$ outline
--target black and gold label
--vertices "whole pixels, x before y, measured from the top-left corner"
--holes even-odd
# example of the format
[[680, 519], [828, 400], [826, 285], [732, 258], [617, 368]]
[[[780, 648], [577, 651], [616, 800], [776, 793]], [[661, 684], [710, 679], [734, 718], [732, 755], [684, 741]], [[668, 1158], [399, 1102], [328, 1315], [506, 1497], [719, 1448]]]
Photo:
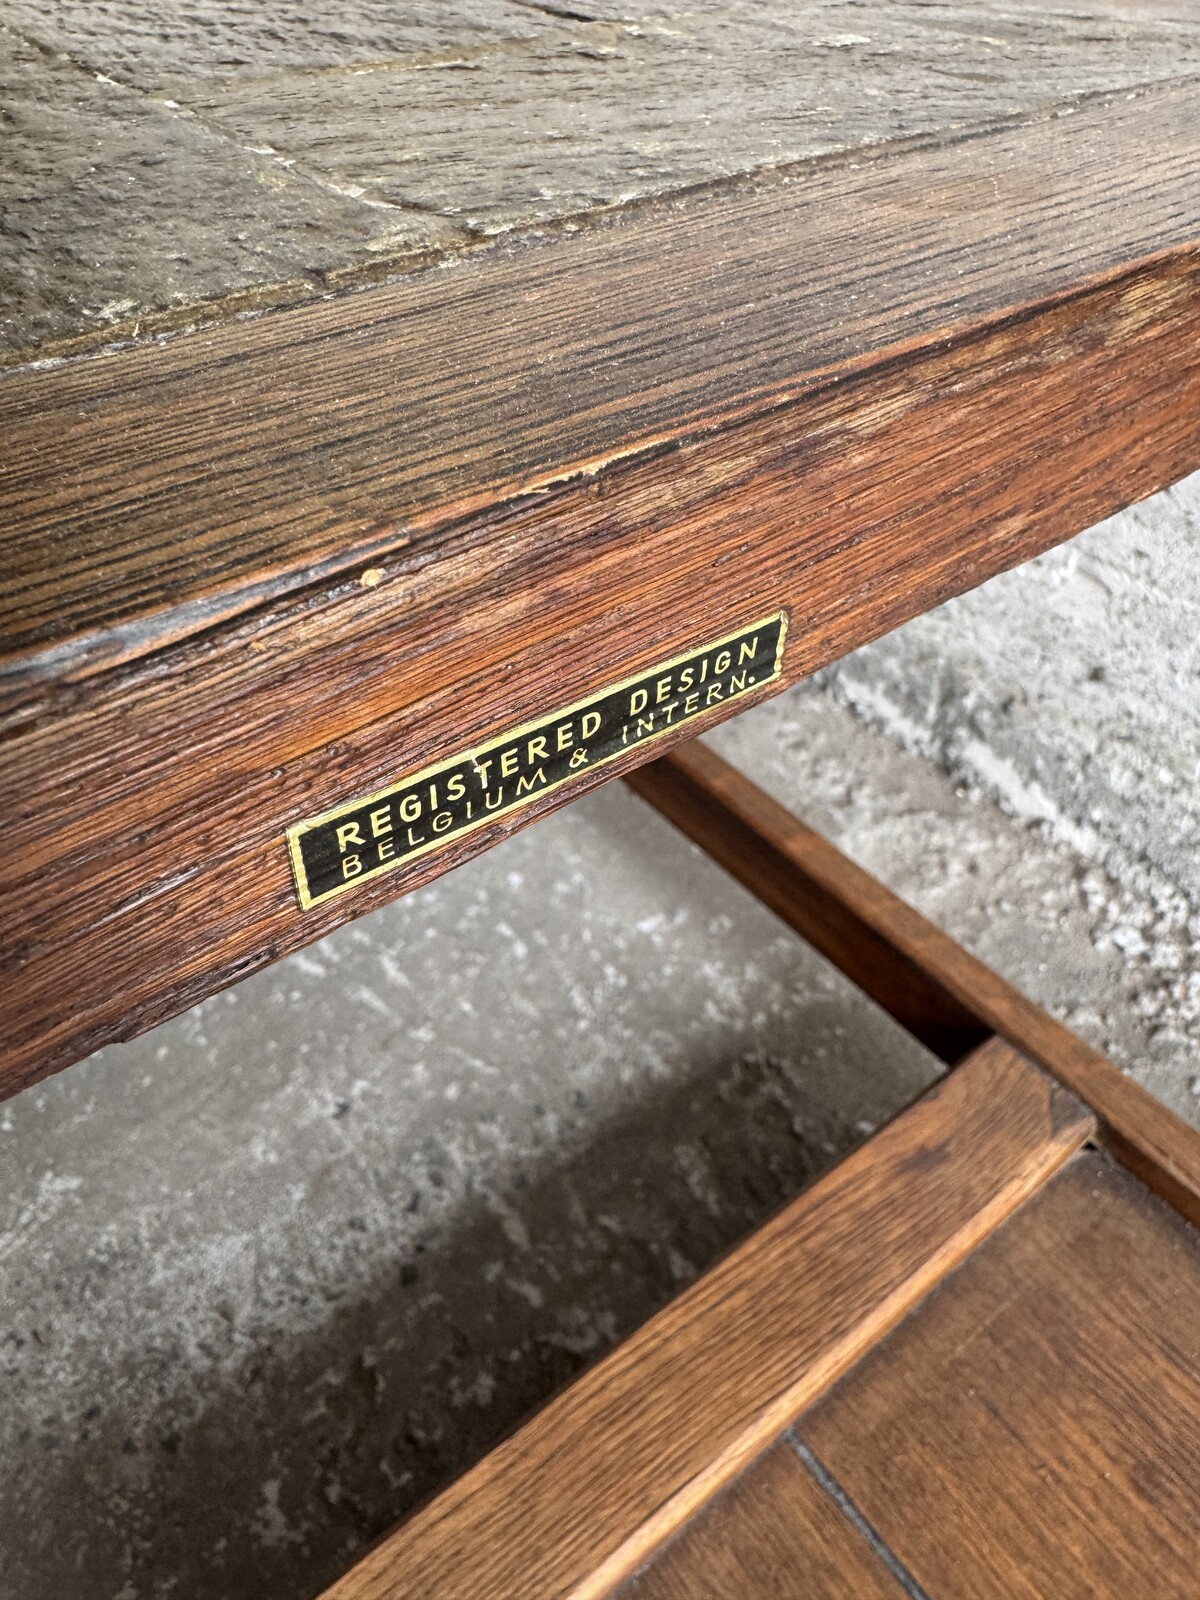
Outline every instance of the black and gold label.
[[307, 909], [374, 876], [408, 863], [527, 804], [575, 776], [594, 770], [632, 747], [655, 740], [676, 727], [779, 677], [786, 631], [786, 614], [780, 613], [512, 731], [480, 747], [401, 779], [389, 788], [300, 823], [287, 831], [299, 901]]

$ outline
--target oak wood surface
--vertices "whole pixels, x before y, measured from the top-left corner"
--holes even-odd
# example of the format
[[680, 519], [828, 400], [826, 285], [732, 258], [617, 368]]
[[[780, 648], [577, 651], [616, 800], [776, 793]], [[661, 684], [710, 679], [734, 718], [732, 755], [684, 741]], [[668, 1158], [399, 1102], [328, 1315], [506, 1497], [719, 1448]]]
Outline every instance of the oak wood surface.
[[905, 1592], [803, 1466], [786, 1443], [772, 1449], [686, 1527], [645, 1570], [618, 1591], [621, 1600], [806, 1600], [905, 1600]]
[[465, 859], [590, 785], [586, 777], [513, 818], [313, 912], [297, 906], [284, 838], [287, 827], [785, 605], [791, 618], [785, 683], [1175, 478], [1200, 460], [1200, 209], [1194, 89], [1181, 85], [943, 147], [895, 150], [863, 163], [680, 202], [430, 276], [166, 343], [15, 375], [0, 383], [8, 440], [4, 486], [9, 708], [2, 724], [0, 918], [6, 1005], [0, 1040], [0, 1091], [9, 1092], [113, 1039], [131, 1034]]
[[857, 1507], [932, 1597], [969, 1595], [976, 1600], [1188, 1600], [1196, 1594], [1200, 1543], [1200, 1235], [1099, 1152], [1079, 1155], [835, 1389], [797, 1430]]
[[994, 1040], [822, 1180], [476, 1467], [385, 1540], [328, 1593], [329, 1600], [394, 1600], [469, 1595], [475, 1600], [586, 1600], [606, 1594], [787, 1427], [788, 1423], [1054, 1172], [1091, 1133], [1093, 1120], [1072, 1096]]
[[997, 1034], [1070, 1087], [1101, 1119], [1105, 1141], [1120, 1161], [1183, 1215], [1200, 1224], [1200, 1136], [1106, 1059], [703, 744], [694, 741], [629, 775], [630, 785], [936, 1053], [951, 1063], [988, 1034]]

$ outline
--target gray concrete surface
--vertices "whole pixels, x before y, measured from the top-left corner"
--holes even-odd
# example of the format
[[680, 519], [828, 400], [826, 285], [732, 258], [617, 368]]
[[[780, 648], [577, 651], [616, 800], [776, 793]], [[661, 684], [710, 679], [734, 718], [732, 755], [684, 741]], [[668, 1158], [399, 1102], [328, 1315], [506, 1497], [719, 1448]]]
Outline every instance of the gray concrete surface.
[[[611, 787], [437, 884], [337, 934], [133, 1044], [108, 1050], [0, 1108], [0, 1600], [303, 1600], [395, 1518], [474, 1459], [543, 1398], [620, 1338], [935, 1075], [934, 1062], [627, 792]], [[1196, 963], [1197, 583], [1193, 575], [1200, 480], [1193, 480], [725, 727], [713, 741], [772, 790], [1197, 1123], [1200, 1119], [1200, 972]]]
[[1128, 955], [1162, 974], [1178, 970], [1184, 983], [1194, 983], [1200, 906], [1200, 472], [1033, 562], [913, 622], [828, 670], [822, 685], [899, 745], [932, 761], [958, 783], [988, 795], [1006, 811], [1101, 870], [1122, 891], [1128, 917], [1115, 921], [1109, 937]]

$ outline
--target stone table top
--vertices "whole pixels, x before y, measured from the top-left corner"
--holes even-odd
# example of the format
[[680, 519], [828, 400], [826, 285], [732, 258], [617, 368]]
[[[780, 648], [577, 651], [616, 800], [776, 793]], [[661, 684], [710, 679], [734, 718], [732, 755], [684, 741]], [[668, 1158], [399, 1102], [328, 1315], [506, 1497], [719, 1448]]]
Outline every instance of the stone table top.
[[349, 0], [325, 8], [282, 0], [3, 0], [0, 4], [0, 363], [9, 365], [135, 339], [380, 280], [486, 244], [497, 235], [576, 227], [588, 216], [766, 169], [844, 160], [873, 147], [954, 138], [1200, 70], [1200, 9], [1182, 0], [1070, 0], [1048, 7], [1025, 0], [798, 0], [792, 4], [738, 0]]

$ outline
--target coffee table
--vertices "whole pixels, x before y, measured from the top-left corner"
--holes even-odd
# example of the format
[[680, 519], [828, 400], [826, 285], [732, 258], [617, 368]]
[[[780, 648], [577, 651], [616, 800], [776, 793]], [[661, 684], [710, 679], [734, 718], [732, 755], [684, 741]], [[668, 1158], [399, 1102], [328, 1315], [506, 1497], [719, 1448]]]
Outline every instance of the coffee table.
[[[544, 1421], [371, 1557], [338, 1594], [602, 1595], [675, 1539], [682, 1576], [644, 1576], [645, 1596], [694, 1591], [717, 1493], [758, 1460], [748, 1517], [796, 1492], [834, 1551], [830, 1593], [949, 1592], [967, 1569], [905, 1545], [914, 1510], [853, 1446], [855, 1408], [932, 1439], [892, 1389], [934, 1380], [885, 1334], [1047, 1198], [1074, 1228], [1087, 1184], [1116, 1198], [1115, 1232], [1176, 1263], [1180, 1295], [1191, 1295], [1200, 1165], [1195, 1138], [1100, 1057], [872, 883], [693, 740], [718, 722], [1200, 465], [1200, 17], [1183, 0], [1094, 0], [1050, 14], [1029, 1], [650, 5], [473, 0], [396, 7], [362, 0], [328, 18], [278, 1], [191, 14], [128, 0], [7, 0], [0, 35], [10, 157], [0, 178], [3, 584], [0, 588], [1, 1095], [139, 1031], [470, 858], [610, 778], [627, 778], [955, 1068], [945, 1088], [797, 1206], [798, 1256], [761, 1242], [551, 1413], [554, 1450], [531, 1476]], [[1183, 1420], [1171, 1471], [1127, 1469], [1161, 1523], [1144, 1582], [1169, 1593], [1195, 1438], [1187, 1382], [1130, 1313], [1119, 1333]], [[784, 1305], [795, 1339], [700, 1317], [717, 1366], [681, 1354], [713, 1282], [754, 1303], [778, 1268], [800, 1276], [850, 1239], [869, 1243], [816, 1301]], [[620, 1418], [662, 1390], [687, 1408], [729, 1361], [745, 1376], [761, 1358], [780, 1383], [742, 1384], [699, 1443], [673, 1410], [670, 1428], [623, 1433]], [[870, 1233], [929, 1204], [937, 1227]], [[653, 1346], [649, 1385], [611, 1382]], [[1119, 1293], [1115, 1279], [1082, 1304], [1085, 1319]], [[1162, 1427], [1131, 1403], [1104, 1415]], [[1043, 1570], [1010, 1540], [1013, 1571]], [[848, 1295], [850, 1322], [819, 1321]], [[853, 1375], [878, 1345], [876, 1379]]]

